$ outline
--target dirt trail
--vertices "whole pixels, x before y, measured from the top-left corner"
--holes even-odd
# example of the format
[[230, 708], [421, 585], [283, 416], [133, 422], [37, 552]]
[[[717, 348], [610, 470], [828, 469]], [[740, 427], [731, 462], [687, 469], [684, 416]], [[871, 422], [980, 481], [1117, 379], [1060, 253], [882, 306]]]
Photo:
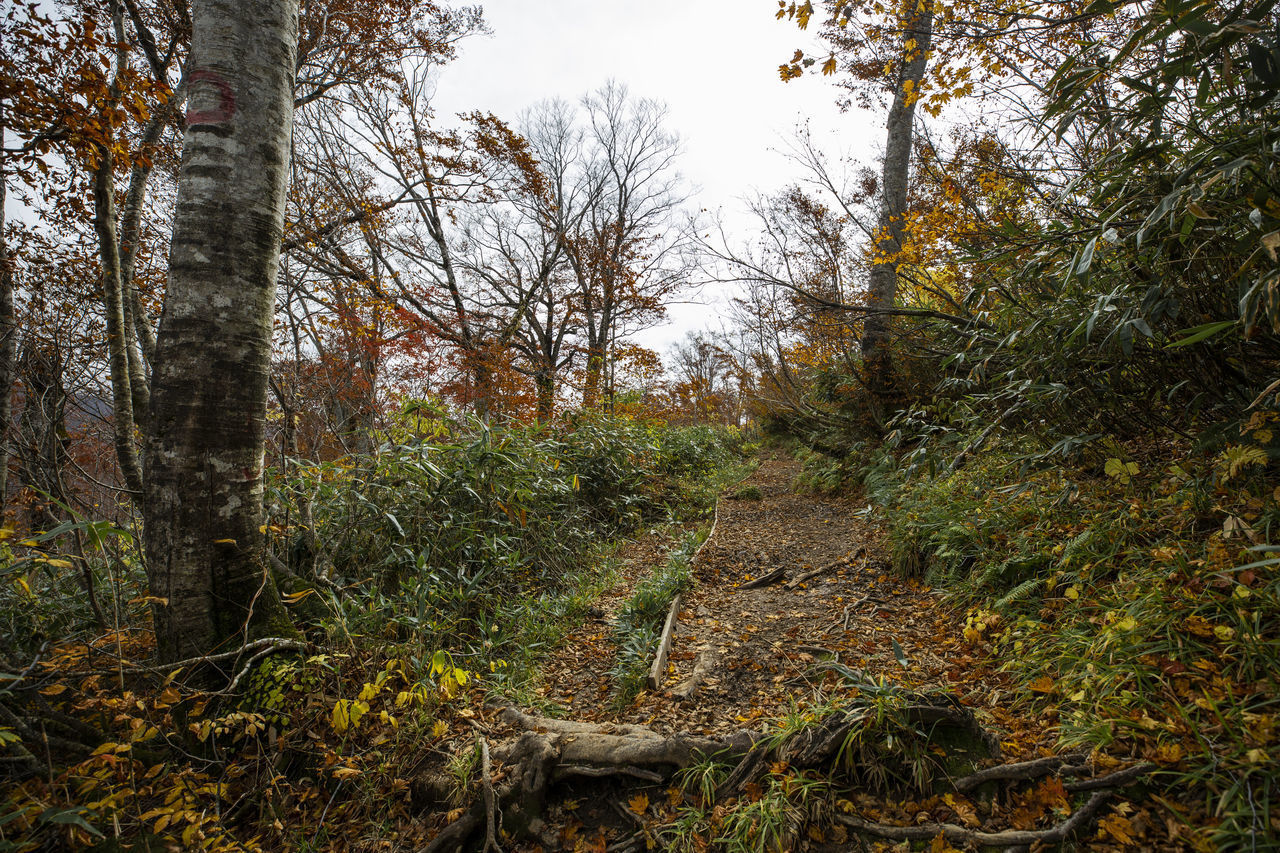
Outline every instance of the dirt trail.
[[[610, 641], [610, 618], [627, 594], [626, 589], [601, 603], [601, 616], [573, 635], [546, 668], [547, 698], [557, 703], [565, 715], [584, 721], [642, 723], [660, 732], [685, 731], [717, 736], [744, 727], [757, 718], [778, 715], [793, 702], [804, 702], [823, 678], [834, 678], [818, 665], [831, 660], [871, 673], [888, 672], [894, 680], [916, 686], [957, 682], [965, 675], [935, 652], [939, 595], [920, 585], [889, 578], [878, 532], [852, 499], [797, 492], [792, 485], [799, 466], [790, 458], [767, 458], [743, 485], [759, 489], [760, 499], [721, 499], [716, 530], [694, 565], [695, 587], [682, 601], [666, 679], [658, 691], [646, 691], [620, 712], [611, 701], [613, 686], [607, 673], [617, 655]], [[782, 568], [788, 581], [834, 563], [836, 567], [791, 589], [785, 581], [745, 590], [742, 585]], [[716, 662], [694, 694], [683, 702], [672, 695], [708, 654]], [[661, 560], [662, 548], [652, 541], [636, 543], [621, 556], [634, 562]]]
[[[662, 735], [682, 733], [720, 738], [745, 729], [759, 731], [766, 721], [813, 701], [821, 687], [834, 688], [841, 677], [824, 664], [831, 662], [914, 689], [944, 689], [978, 712], [984, 726], [1003, 736], [1006, 760], [1046, 753], [1050, 728], [1003, 710], [999, 701], [1008, 695], [1004, 677], [975, 659], [961, 638], [963, 618], [939, 604], [942, 596], [922, 584], [889, 577], [881, 533], [853, 499], [798, 492], [793, 485], [799, 465], [788, 457], [769, 457], [741, 486], [758, 489], [759, 498], [721, 498], [714, 534], [694, 562], [695, 588], [684, 596], [665, 680], [620, 710], [609, 672], [619, 653], [611, 640], [612, 618], [637, 581], [663, 560], [672, 541], [653, 534], [622, 551], [625, 581], [599, 602], [596, 617], [571, 636], [544, 669], [543, 706], [532, 711], [589, 723], [641, 724]], [[596, 780], [562, 787], [547, 805], [544, 845], [517, 849], [613, 849], [620, 839], [634, 838], [636, 800], [614, 781]], [[683, 701], [674, 694], [708, 653], [715, 662], [696, 691]], [[779, 582], [752, 588], [742, 586], [781, 568], [788, 582], [822, 567], [830, 569], [798, 585]], [[653, 800], [666, 798], [660, 785], [648, 793]]]

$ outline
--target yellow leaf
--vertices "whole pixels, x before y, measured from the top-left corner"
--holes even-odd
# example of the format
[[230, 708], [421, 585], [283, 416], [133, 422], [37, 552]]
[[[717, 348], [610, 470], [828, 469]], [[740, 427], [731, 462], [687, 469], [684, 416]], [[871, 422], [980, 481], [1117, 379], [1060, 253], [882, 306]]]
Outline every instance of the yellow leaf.
[[449, 730], [448, 724], [442, 720], [438, 720], [433, 724], [432, 731], [432, 736], [435, 738], [440, 738], [447, 734]]
[[340, 733], [344, 732], [349, 726], [351, 722], [350, 716], [348, 708], [349, 704], [348, 700], [338, 700], [334, 706], [332, 714], [332, 726], [335, 732]]
[[60, 694], [67, 690], [67, 685], [60, 683], [56, 683], [40, 689], [38, 692], [46, 696], [55, 696]]
[[1117, 814], [1113, 814], [1099, 821], [1099, 832], [1104, 838], [1109, 837], [1126, 846], [1134, 845], [1134, 840], [1132, 836], [1134, 828], [1131, 822], [1124, 816]]
[[649, 806], [649, 800], [646, 793], [640, 793], [628, 801], [629, 808], [637, 815], [643, 815]]
[[1042, 676], [1029, 683], [1029, 689], [1034, 692], [1048, 694], [1055, 692], [1055, 684], [1053, 679], [1048, 676]]

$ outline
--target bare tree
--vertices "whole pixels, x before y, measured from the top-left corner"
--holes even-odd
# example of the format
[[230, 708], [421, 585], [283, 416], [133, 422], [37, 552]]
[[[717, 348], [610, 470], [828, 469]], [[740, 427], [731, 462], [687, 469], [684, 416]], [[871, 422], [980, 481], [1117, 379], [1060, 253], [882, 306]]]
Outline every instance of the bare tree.
[[680, 149], [679, 138], [665, 128], [666, 109], [651, 99], [633, 99], [624, 85], [612, 82], [582, 100], [587, 119], [590, 159], [581, 178], [588, 187], [583, 194], [593, 201], [579, 228], [567, 237], [568, 256], [577, 284], [585, 335], [586, 369], [583, 403], [589, 406], [598, 402], [611, 348], [628, 332], [651, 324], [664, 316], [663, 299], [686, 283], [690, 267], [685, 251], [689, 244], [685, 233], [674, 220], [677, 209], [685, 199], [685, 188], [675, 166]]

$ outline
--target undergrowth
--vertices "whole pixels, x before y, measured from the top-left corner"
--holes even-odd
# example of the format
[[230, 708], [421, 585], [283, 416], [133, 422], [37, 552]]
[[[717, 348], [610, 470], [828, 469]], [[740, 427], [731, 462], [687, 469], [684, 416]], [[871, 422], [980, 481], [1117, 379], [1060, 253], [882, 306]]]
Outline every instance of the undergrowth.
[[[390, 838], [414, 848], [423, 845], [431, 829], [420, 816], [431, 805], [408, 786], [422, 760], [465, 752], [475, 736], [464, 718], [491, 690], [514, 696], [526, 690], [539, 660], [579, 621], [600, 591], [616, 582], [615, 550], [623, 537], [639, 529], [702, 520], [720, 488], [746, 465], [738, 431], [696, 427], [680, 428], [587, 414], [544, 427], [468, 422], [422, 404], [407, 407], [372, 454], [319, 461], [290, 460], [275, 472], [268, 491], [267, 531], [294, 620], [308, 634], [309, 648], [274, 654], [249, 669], [231, 696], [183, 686], [181, 672], [157, 672], [144, 666], [154, 649], [133, 529], [77, 520], [45, 535], [0, 537], [0, 609], [8, 623], [4, 655], [16, 673], [33, 661], [26, 677], [0, 685], [0, 747], [11, 782], [0, 799], [0, 850], [77, 849], [108, 839], [142, 840], [155, 846], [211, 850], [310, 849]], [[681, 549], [632, 613], [638, 627], [655, 602], [687, 582], [687, 551]], [[18, 720], [33, 712], [59, 721], [52, 749], [26, 749], [29, 732]], [[85, 602], [87, 577], [109, 622], [105, 634]], [[459, 762], [448, 768], [458, 792], [470, 785], [475, 767]], [[79, 557], [65, 554], [78, 541]]]
[[1157, 763], [1161, 801], [1187, 843], [1203, 849], [1249, 849], [1280, 832], [1278, 705], [1280, 701], [1280, 559], [1273, 557], [1280, 518], [1275, 413], [1266, 411], [1239, 427], [1236, 437], [1206, 453], [1184, 440], [1123, 444], [1105, 439], [1069, 459], [1032, 454], [1014, 438], [992, 444], [952, 472], [945, 457], [883, 446], [838, 462], [813, 453], [806, 459], [807, 483], [834, 486], [859, 476], [866, 496], [888, 518], [893, 565], [901, 575], [927, 578], [967, 613], [965, 636], [1020, 680], [1026, 705], [1056, 707], [1062, 747], [1085, 747]]
[[633, 594], [620, 608], [615, 618], [613, 638], [618, 648], [618, 658], [609, 675], [615, 684], [614, 703], [619, 706], [628, 705], [643, 688], [660, 636], [666, 616], [673, 600], [692, 586], [692, 558], [706, 537], [708, 531], [702, 530], [690, 534], [676, 547], [671, 550], [663, 564], [638, 584]]

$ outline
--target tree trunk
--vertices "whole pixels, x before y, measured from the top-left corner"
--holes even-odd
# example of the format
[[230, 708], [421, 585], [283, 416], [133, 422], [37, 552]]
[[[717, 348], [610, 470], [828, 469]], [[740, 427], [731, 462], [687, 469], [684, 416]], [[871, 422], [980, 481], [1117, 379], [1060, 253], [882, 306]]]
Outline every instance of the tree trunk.
[[18, 360], [16, 373], [22, 377], [24, 400], [17, 431], [18, 437], [14, 443], [19, 461], [17, 473], [22, 483], [34, 490], [34, 502], [31, 508], [31, 528], [49, 531], [65, 520], [65, 514], [59, 505], [69, 503], [63, 479], [68, 459], [67, 446], [69, 442], [65, 415], [67, 396], [63, 383], [64, 369], [63, 353], [59, 345], [43, 343], [33, 336], [27, 336]]
[[893, 394], [893, 367], [889, 346], [890, 314], [878, 313], [873, 309], [890, 309], [895, 305], [900, 253], [902, 249], [915, 108], [926, 69], [932, 36], [934, 10], [932, 0], [916, 0], [917, 4], [912, 18], [905, 22], [903, 48], [894, 100], [887, 120], [887, 136], [882, 183], [882, 202], [875, 248], [876, 262], [870, 272], [868, 306], [872, 310], [865, 319], [861, 345], [868, 386], [877, 404], [887, 403]]
[[550, 421], [553, 413], [555, 390], [555, 380], [552, 373], [545, 371], [535, 374], [536, 398], [536, 416], [539, 423], [546, 423]]
[[604, 377], [605, 354], [602, 347], [595, 345], [589, 345], [586, 360], [586, 372], [584, 385], [582, 406], [587, 409], [595, 407], [599, 402], [602, 381]]
[[114, 154], [104, 146], [100, 151], [100, 160], [94, 173], [93, 191], [94, 205], [94, 226], [98, 241], [101, 269], [101, 285], [105, 311], [109, 368], [113, 405], [112, 417], [116, 455], [124, 483], [136, 500], [143, 490], [142, 471], [134, 438], [135, 424], [135, 405], [142, 404], [141, 396], [134, 392], [133, 384], [137, 371], [132, 368], [129, 355], [131, 335], [126, 330], [127, 322], [116, 223], [114, 176]]
[[150, 592], [162, 600], [154, 609], [159, 656], [163, 662], [204, 654], [223, 646], [239, 647], [245, 639], [293, 631], [267, 568], [261, 529], [265, 427], [273, 310], [289, 167], [297, 29], [297, 0], [195, 0], [187, 117], [171, 248], [168, 290], [156, 343], [146, 477], [145, 536]]
[[[0, 526], [3, 526], [4, 512], [7, 500], [10, 453], [9, 434], [12, 411], [12, 387], [18, 339], [14, 300], [12, 268], [7, 246], [5, 209], [7, 185], [7, 164], [0, 152]], [[0, 148], [3, 148], [4, 128], [4, 102], [0, 99]]]

